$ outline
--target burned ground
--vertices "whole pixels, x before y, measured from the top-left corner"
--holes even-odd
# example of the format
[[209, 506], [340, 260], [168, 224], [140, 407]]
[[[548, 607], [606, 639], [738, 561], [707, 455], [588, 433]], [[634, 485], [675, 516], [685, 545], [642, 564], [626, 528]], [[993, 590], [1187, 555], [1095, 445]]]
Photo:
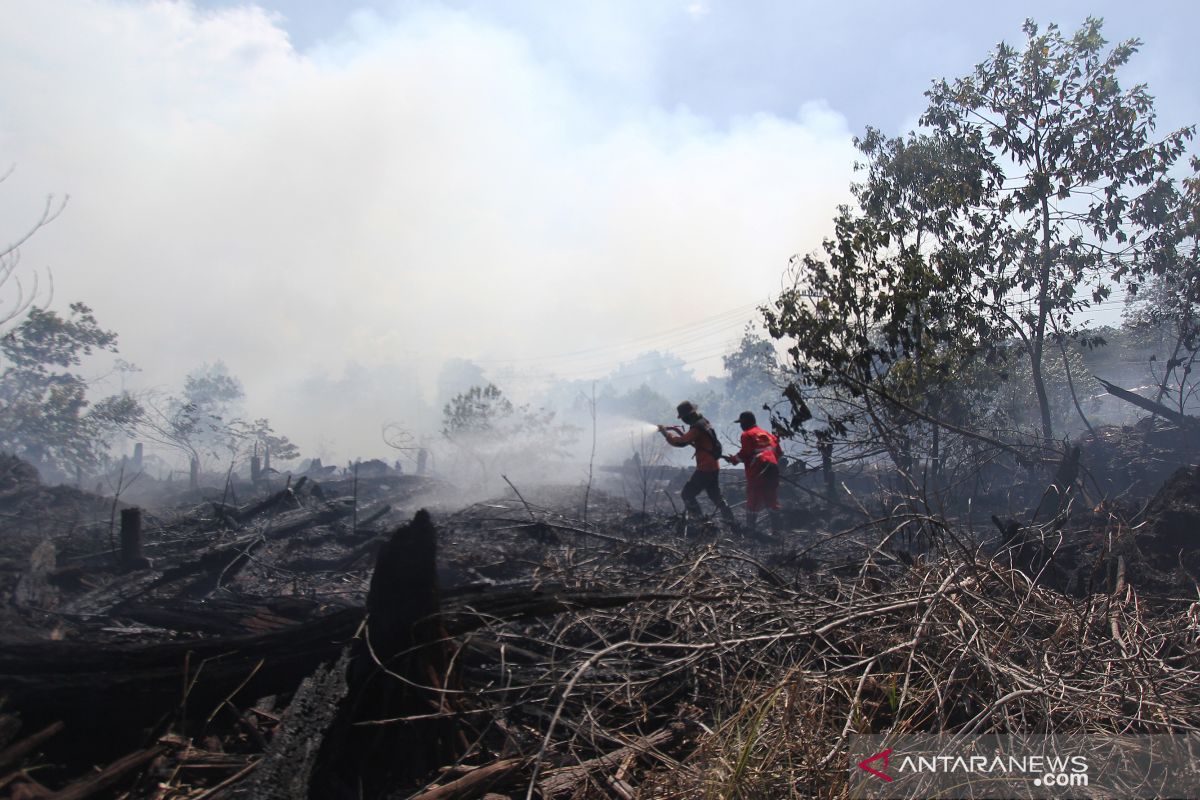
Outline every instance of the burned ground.
[[[770, 797], [837, 796], [844, 792], [846, 735], [886, 731], [1161, 733], [1189, 731], [1200, 723], [1196, 541], [1200, 488], [1195, 453], [1158, 424], [1102, 431], [1082, 443], [1077, 474], [1060, 484], [1064, 467], [1015, 470], [978, 493], [992, 504], [934, 508], [927, 494], [904, 494], [904, 482], [871, 473], [841, 476], [839, 495], [826, 504], [822, 475], [793, 471], [789, 532], [780, 537], [742, 538], [709, 520], [683, 528], [672, 513], [594, 489], [575, 487], [516, 486], [487, 501], [463, 504], [455, 486], [415, 476], [295, 479], [269, 486], [178, 497], [142, 514], [144, 564], [121, 563], [118, 502], [76, 489], [44, 486], [19, 461], [7, 460], [0, 478], [4, 646], [0, 653], [0, 790], [12, 796], [243, 797]], [[1128, 481], [1130, 463], [1153, 465], [1148, 478]]]

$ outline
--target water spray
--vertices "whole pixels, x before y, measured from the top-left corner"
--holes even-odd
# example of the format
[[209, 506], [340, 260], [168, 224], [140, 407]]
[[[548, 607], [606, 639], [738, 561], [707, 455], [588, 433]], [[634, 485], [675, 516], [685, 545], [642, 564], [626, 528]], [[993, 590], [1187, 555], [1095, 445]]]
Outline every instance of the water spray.
[[615, 434], [623, 436], [628, 435], [646, 435], [657, 432], [660, 426], [658, 424], [641, 419], [614, 415], [609, 415], [610, 422], [606, 427]]

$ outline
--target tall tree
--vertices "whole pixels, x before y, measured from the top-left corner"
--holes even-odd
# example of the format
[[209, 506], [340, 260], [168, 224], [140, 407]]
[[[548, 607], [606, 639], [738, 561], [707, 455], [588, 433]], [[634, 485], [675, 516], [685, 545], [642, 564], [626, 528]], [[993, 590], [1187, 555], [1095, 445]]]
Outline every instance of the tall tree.
[[292, 461], [300, 456], [300, 449], [287, 436], [277, 433], [268, 418], [259, 418], [252, 421], [237, 420], [233, 426], [263, 459], [264, 467], [269, 465], [272, 459], [277, 463]]
[[[870, 129], [857, 145], [866, 158], [866, 180], [854, 187], [857, 206], [841, 208], [823, 252], [794, 260], [795, 285], [765, 312], [771, 334], [790, 341], [790, 353], [804, 381], [864, 398], [860, 406], [871, 413], [869, 387], [921, 412], [940, 415], [968, 376], [987, 382], [979, 363], [1006, 360], [1010, 342], [1020, 343], [1044, 439], [1055, 435], [1044, 358], [1047, 336], [1075, 334], [1073, 314], [1106, 299], [1119, 281], [1136, 281], [1163, 263], [1177, 235], [1177, 191], [1169, 174], [1194, 130], [1188, 127], [1155, 139], [1153, 102], [1144, 85], [1123, 90], [1116, 78], [1140, 45], [1135, 39], [1108, 50], [1098, 19], [1089, 19], [1073, 37], [1026, 21], [1023, 50], [1002, 43], [969, 77], [933, 84], [921, 134], [891, 140]], [[959, 401], [963, 412], [987, 411], [987, 406]]]
[[1054, 433], [1043, 368], [1047, 330], [1073, 331], [1073, 314], [1109, 297], [1114, 281], [1140, 274], [1154, 260], [1173, 187], [1168, 172], [1182, 154], [1194, 130], [1189, 126], [1156, 139], [1153, 100], [1144, 84], [1122, 89], [1117, 76], [1142, 44], [1133, 38], [1108, 50], [1100, 19], [1091, 18], [1070, 38], [1052, 24], [1043, 32], [1033, 20], [1024, 23], [1025, 45], [1021, 51], [1003, 43], [967, 77], [934, 83], [922, 124], [942, 135], [971, 145], [985, 161], [985, 174], [1000, 190], [987, 196], [976, 233], [990, 250], [983, 282], [993, 311], [1025, 345], [1041, 419], [1041, 434], [1049, 440]]
[[[972, 233], [980, 222], [979, 210], [995, 187], [986, 177], [981, 156], [967, 143], [939, 134], [890, 139], [871, 128], [856, 144], [866, 161], [856, 166], [865, 176], [851, 188], [858, 203], [838, 209], [834, 237], [823, 244], [823, 253], [793, 259], [793, 283], [765, 313], [770, 335], [785, 340], [801, 384], [824, 390], [825, 438], [853, 430], [872, 441], [881, 437], [898, 464], [907, 461], [916, 418], [892, 404], [878, 404], [877, 393], [931, 414], [951, 410], [948, 398], [965, 390], [966, 363], [993, 340], [993, 324], [978, 280], [986, 253]], [[798, 406], [803, 402], [795, 386], [786, 395]], [[976, 404], [959, 403], [958, 412], [980, 407]]]
[[748, 324], [736, 348], [721, 358], [725, 373], [725, 394], [732, 403], [755, 407], [778, 395], [779, 373], [778, 359], [773, 343], [760, 335]]

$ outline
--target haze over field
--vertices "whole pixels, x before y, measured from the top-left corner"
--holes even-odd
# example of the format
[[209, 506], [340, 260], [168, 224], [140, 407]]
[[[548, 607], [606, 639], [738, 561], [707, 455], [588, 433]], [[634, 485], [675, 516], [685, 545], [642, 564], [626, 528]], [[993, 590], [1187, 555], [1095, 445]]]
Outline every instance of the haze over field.
[[382, 422], [436, 416], [436, 378], [446, 358], [471, 358], [518, 396], [541, 378], [600, 378], [646, 349], [675, 350], [701, 377], [717, 370], [756, 306], [777, 290], [789, 256], [817, 248], [853, 177], [853, 136], [870, 123], [896, 135], [914, 126], [930, 79], [965, 74], [1000, 38], [1017, 41], [1026, 15], [1073, 30], [1088, 13], [1104, 16], [1110, 41], [1139, 35], [1146, 43], [1129, 76], [1150, 83], [1164, 129], [1200, 119], [1199, 66], [1193, 39], [1200, 11], [1187, 3], [1030, 3], [976, 10], [952, 3], [876, 4], [813, 11], [798, 4], [711, 2], [584, 4], [374, 2], [335, 12], [328, 3], [122, 2], [115, 0], [16, 0], [5, 5], [0, 33], [0, 160], [16, 169], [0, 187], [0, 241], [14, 240], [36, 219], [47, 194], [72, 196], [64, 214], [23, 248], [22, 273], [53, 272], [56, 308], [81, 299], [121, 338], [121, 356], [144, 370], [126, 380], [172, 389], [200, 363], [222, 360], [245, 385], [250, 413], [266, 414], [307, 452], [323, 447], [340, 456], [378, 449]]

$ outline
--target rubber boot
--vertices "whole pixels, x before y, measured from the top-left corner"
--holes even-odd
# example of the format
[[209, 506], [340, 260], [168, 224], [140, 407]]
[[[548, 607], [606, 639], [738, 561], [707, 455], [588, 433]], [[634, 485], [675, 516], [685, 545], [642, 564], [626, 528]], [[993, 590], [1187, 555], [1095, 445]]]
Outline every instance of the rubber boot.
[[685, 538], [687, 538], [690, 524], [703, 519], [703, 513], [699, 505], [695, 500], [684, 502], [684, 509], [681, 520], [679, 532]]
[[722, 518], [730, 528], [736, 532], [740, 528], [733, 511], [726, 501], [722, 500], [716, 507]]
[[780, 536], [783, 532], [783, 517], [782, 512], [778, 509], [769, 511], [770, 527], [773, 535]]
[[745, 522], [743, 531], [743, 535], [748, 536], [756, 536], [758, 512], [747, 511], [745, 515]]

